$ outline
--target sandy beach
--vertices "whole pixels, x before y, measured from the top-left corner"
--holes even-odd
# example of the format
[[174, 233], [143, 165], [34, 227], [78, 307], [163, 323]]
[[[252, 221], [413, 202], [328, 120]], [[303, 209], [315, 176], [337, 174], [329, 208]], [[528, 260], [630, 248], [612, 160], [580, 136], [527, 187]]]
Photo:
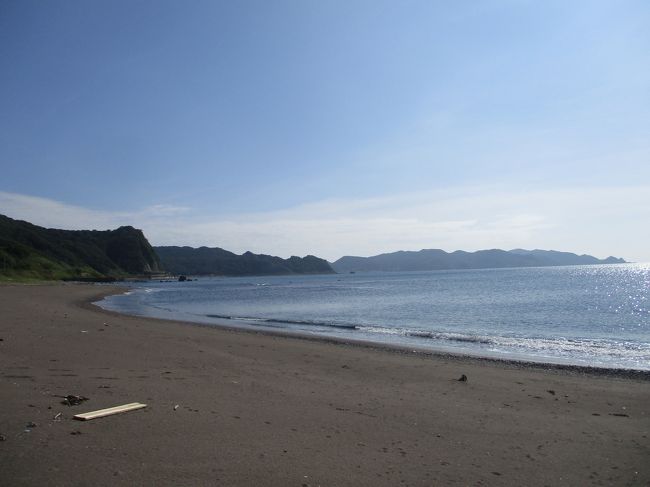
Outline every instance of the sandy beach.
[[[0, 285], [0, 400], [0, 473], [2, 485], [220, 485], [228, 486], [565, 485], [650, 485], [650, 381], [647, 375], [600, 374], [577, 369], [522, 365], [453, 356], [392, 351], [381, 348], [239, 331], [118, 315], [88, 304], [106, 294], [120, 292], [119, 288], [72, 284], [62, 285]], [[85, 422], [72, 419], [75, 414], [132, 402], [147, 403], [146, 409]], [[63, 406], [61, 395], [83, 395], [90, 400], [76, 406]], [[467, 382], [456, 380], [465, 373]]]

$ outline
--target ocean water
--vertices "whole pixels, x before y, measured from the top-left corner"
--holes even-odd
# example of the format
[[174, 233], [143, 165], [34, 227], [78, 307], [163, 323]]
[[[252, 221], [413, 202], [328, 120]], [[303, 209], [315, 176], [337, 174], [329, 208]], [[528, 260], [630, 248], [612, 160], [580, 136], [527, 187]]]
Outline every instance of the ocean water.
[[510, 359], [602, 367], [650, 370], [650, 264], [615, 265], [439, 271], [399, 273], [365, 273], [330, 275], [226, 278], [201, 278], [193, 282], [138, 283], [126, 294], [109, 297], [97, 304], [107, 309], [129, 314], [250, 328], [279, 330], [475, 355]]

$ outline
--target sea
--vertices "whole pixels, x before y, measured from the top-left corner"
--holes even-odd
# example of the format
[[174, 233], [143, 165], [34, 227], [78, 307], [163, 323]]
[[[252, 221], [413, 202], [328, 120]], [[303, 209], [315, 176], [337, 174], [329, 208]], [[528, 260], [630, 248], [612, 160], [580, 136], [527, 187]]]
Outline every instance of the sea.
[[618, 264], [614, 265], [370, 273], [297, 276], [231, 277], [203, 277], [187, 282], [135, 282], [127, 293], [107, 297], [97, 304], [106, 309], [128, 314], [201, 323], [211, 325], [296, 333], [354, 341], [372, 342], [394, 346], [512, 360], [624, 369], [650, 370], [650, 264]]

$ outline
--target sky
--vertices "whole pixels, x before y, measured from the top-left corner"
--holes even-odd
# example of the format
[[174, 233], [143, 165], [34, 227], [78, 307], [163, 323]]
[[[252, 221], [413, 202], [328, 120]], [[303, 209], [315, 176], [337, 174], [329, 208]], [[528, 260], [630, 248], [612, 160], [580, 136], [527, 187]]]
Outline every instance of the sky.
[[428, 248], [455, 250], [542, 248], [650, 262], [650, 28], [650, 1], [560, 1], [492, 0], [457, 2], [429, 1], [150, 1], [59, 1], [3, 0], [0, 11], [0, 213], [47, 227], [107, 229], [129, 224], [142, 229], [153, 245], [217, 246], [239, 253], [246, 251], [284, 256], [313, 254], [326, 258]]

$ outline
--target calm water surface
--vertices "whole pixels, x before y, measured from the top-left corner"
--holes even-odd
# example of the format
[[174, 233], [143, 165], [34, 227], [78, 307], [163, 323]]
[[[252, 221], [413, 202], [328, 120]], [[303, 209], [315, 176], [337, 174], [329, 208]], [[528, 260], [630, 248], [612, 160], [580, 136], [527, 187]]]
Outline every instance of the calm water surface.
[[98, 304], [105, 308], [130, 314], [199, 322], [291, 331], [504, 358], [608, 367], [650, 370], [650, 265], [626, 264], [618, 265], [443, 271], [399, 273], [365, 273], [340, 275], [226, 278], [207, 278], [185, 283], [139, 283], [127, 294], [109, 297]]

